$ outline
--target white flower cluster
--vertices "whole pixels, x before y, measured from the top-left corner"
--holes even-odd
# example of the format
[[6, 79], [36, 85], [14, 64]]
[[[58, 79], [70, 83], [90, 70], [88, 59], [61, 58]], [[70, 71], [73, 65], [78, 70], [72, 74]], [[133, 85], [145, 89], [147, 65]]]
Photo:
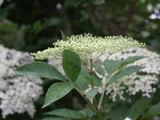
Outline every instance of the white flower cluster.
[[40, 85], [42, 84], [42, 80], [38, 78], [25, 76], [20, 76], [16, 75], [13, 69], [15, 69], [14, 68], [33, 61], [32, 57], [27, 53], [21, 52], [14, 50], [8, 49], [0, 45], [0, 109], [2, 112], [2, 117], [5, 118], [6, 118], [7, 115], [10, 115], [16, 113], [22, 113], [26, 112], [32, 117], [33, 117], [35, 112], [36, 112], [34, 104], [34, 100], [35, 102], [40, 96], [43, 92], [43, 90], [41, 86]]
[[[135, 62], [129, 65], [135, 65], [142, 66], [145, 68], [141, 70], [140, 69], [141, 75], [139, 72], [133, 73], [129, 75], [123, 77], [107, 87], [106, 90], [106, 95], [109, 95], [112, 100], [115, 101], [118, 96], [121, 100], [125, 100], [126, 99], [124, 95], [126, 93], [129, 95], [134, 95], [137, 93], [141, 92], [142, 94], [142, 96], [149, 97], [150, 97], [152, 93], [156, 92], [156, 88], [155, 86], [158, 82], [158, 76], [160, 73], [160, 55], [157, 54], [157, 53], [150, 51], [145, 48], [130, 48], [132, 49], [124, 50], [123, 51], [112, 55], [109, 59], [118, 60], [120, 60], [135, 56], [142, 56], [146, 57], [142, 59]], [[109, 82], [107, 81], [103, 81], [103, 83]], [[104, 56], [105, 57], [104, 55], [102, 58], [102, 60]], [[106, 78], [107, 79], [102, 79], [104, 80], [108, 79]]]

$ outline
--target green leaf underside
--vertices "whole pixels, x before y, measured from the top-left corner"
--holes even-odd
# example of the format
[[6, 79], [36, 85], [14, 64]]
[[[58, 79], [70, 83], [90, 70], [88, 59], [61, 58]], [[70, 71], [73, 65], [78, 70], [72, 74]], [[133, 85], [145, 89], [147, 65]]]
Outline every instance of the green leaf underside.
[[131, 107], [131, 108], [129, 112], [129, 113], [128, 117], [132, 119], [133, 120], [137, 120], [138, 118], [148, 105], [150, 104], [151, 100], [152, 99], [144, 98], [139, 100]]
[[64, 50], [63, 53], [63, 58], [62, 62], [63, 68], [66, 74], [69, 78], [70, 80], [75, 81], [78, 77], [81, 71], [81, 61], [79, 55], [77, 55], [77, 54], [73, 52], [68, 50]]
[[135, 56], [133, 57], [129, 57], [128, 59], [122, 60], [109, 60], [104, 64], [105, 68], [109, 75], [110, 75], [118, 69], [119, 69], [129, 64], [141, 59], [145, 57], [141, 56]]
[[98, 94], [98, 89], [93, 89], [89, 91], [90, 92], [85, 93], [86, 96], [90, 101], [92, 104], [93, 102], [94, 97]]
[[143, 69], [143, 67], [139, 66], [130, 66], [126, 68], [125, 68], [111, 77], [109, 81], [109, 85], [110, 84], [114, 82], [118, 79], [126, 75], [128, 75], [139, 70]]
[[44, 114], [49, 115], [58, 116], [66, 118], [79, 119], [85, 119], [86, 117], [82, 114], [80, 112], [68, 109], [56, 109], [58, 110], [54, 110], [50, 112]]
[[48, 90], [45, 98], [45, 103], [42, 108], [46, 107], [52, 103], [60, 99], [70, 92], [73, 88], [73, 86], [68, 83], [64, 82], [59, 82], [61, 83], [56, 83], [51, 86]]
[[50, 79], [53, 79], [64, 80], [64, 78], [58, 70], [52, 66], [44, 62], [36, 61], [37, 62], [33, 62], [31, 63], [23, 65], [25, 66], [21, 66], [21, 67], [16, 69], [16, 73], [19, 75], [27, 75], [31, 76], [42, 77]]
[[160, 114], [160, 103], [159, 103], [155, 105], [154, 105], [147, 111], [145, 116], [146, 118], [149, 117], [155, 116]]
[[67, 36], [62, 32], [64, 31], [60, 31], [61, 33], [62, 39], [63, 41], [67, 41]]

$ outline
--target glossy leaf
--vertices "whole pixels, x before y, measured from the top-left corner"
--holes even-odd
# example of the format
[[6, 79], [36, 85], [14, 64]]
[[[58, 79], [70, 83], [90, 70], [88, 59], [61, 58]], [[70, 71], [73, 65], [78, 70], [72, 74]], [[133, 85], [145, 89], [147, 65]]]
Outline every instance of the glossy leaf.
[[39, 77], [45, 77], [43, 78], [53, 79], [64, 80], [64, 78], [58, 70], [52, 66], [44, 62], [36, 61], [38, 62], [34, 62], [27, 64], [26, 64], [20, 67], [15, 70], [18, 75], [27, 75]]
[[72, 82], [76, 80], [78, 77], [81, 71], [81, 61], [79, 55], [78, 55], [75, 53], [71, 51], [67, 50], [66, 49], [63, 53], [63, 61], [62, 59], [63, 68], [66, 74], [70, 79]]
[[61, 83], [56, 83], [51, 86], [48, 90], [45, 98], [45, 103], [43, 107], [43, 108], [60, 99], [70, 92], [73, 88], [73, 86], [66, 82], [59, 82]]

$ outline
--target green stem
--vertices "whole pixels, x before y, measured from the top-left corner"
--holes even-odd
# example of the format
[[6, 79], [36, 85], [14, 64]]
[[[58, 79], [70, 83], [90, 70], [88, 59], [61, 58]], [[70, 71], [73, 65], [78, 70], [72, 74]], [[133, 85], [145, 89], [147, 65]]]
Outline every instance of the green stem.
[[98, 106], [98, 109], [102, 108], [101, 107], [104, 96], [106, 87], [104, 87], [102, 92]]
[[[90, 72], [91, 85], [92, 89], [94, 89], [94, 81], [93, 76], [95, 72], [93, 70], [93, 59], [90, 59], [90, 70], [89, 74]], [[93, 99], [93, 103], [94, 105], [96, 110], [98, 111], [98, 106], [97, 102], [96, 97]]]
[[98, 106], [98, 109], [100, 109], [103, 101], [104, 96], [106, 89], [109, 84], [106, 83], [103, 88], [102, 92]]
[[90, 72], [89, 70], [91, 83], [92, 90], [94, 87], [94, 83], [93, 74], [94, 76], [93, 67], [93, 61], [94, 60], [90, 59]]
[[101, 54], [94, 58], [93, 59], [95, 62], [102, 54], [101, 52]]

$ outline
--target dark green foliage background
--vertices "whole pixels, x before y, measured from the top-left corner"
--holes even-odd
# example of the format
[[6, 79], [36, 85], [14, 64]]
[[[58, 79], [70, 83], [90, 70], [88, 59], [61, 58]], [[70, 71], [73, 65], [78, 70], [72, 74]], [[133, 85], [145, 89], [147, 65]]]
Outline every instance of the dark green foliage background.
[[[4, 43], [8, 46], [27, 51], [35, 51], [43, 49], [49, 46], [60, 37], [60, 30], [64, 31], [65, 34], [69, 35], [82, 33], [87, 32], [91, 33], [95, 35], [103, 35], [101, 36], [110, 35], [125, 35], [133, 37], [138, 40], [146, 43], [153, 46], [158, 50], [160, 50], [160, 42], [159, 38], [160, 30], [160, 19], [154, 19], [156, 20], [149, 19], [149, 17], [160, 2], [157, 0], [150, 1], [150, 0], [114, 0], [54, 0], [50, 1], [42, 0], [29, 0], [25, 1], [19, 0], [12, 0], [9, 2], [5, 1], [1, 8], [3, 9], [3, 13], [1, 9], [1, 21], [3, 21], [0, 26], [0, 33], [10, 34], [10, 38], [13, 40], [8, 40], [9, 38], [2, 39], [2, 37], [0, 41]], [[141, 34], [142, 31], [147, 31], [151, 34], [148, 37], [144, 38]], [[8, 29], [13, 29], [11, 30], [4, 30], [3, 26], [4, 22], [8, 25]], [[153, 6], [153, 10], [148, 11], [147, 7], [149, 3]], [[59, 3], [62, 6], [60, 10], [56, 7]], [[16, 38], [14, 33], [12, 36], [13, 32], [18, 36]], [[14, 38], [14, 44], [9, 41], [13, 41]], [[4, 11], [5, 7], [5, 13]]]
[[[86, 33], [91, 33], [94, 35], [99, 35], [103, 36], [110, 35], [125, 35], [130, 36], [138, 40], [138, 41], [147, 43], [150, 47], [160, 53], [160, 19], [153, 20], [148, 18], [155, 10], [148, 11], [147, 7], [149, 3], [155, 8], [157, 8], [157, 4], [160, 4], [160, 0], [10, 0], [6, 0], [3, 4], [0, 9], [0, 43], [7, 47], [12, 48], [23, 51], [33, 52], [38, 50], [42, 50], [53, 45], [51, 44], [62, 37], [60, 35], [60, 29], [67, 35]], [[44, 110], [40, 108], [44, 102], [44, 96], [42, 96], [36, 104], [37, 112], [34, 118], [38, 120], [44, 117], [43, 114], [45, 112], [57, 108], [62, 108], [81, 109], [84, 103], [80, 96], [73, 92]], [[24, 114], [25, 115], [18, 115], [10, 116], [5, 120], [27, 120], [31, 119], [29, 116]], [[44, 88], [45, 94], [47, 89], [53, 81], [48, 80], [44, 80]], [[146, 31], [150, 33], [148, 37], [143, 37], [141, 32]], [[153, 100], [156, 104], [159, 95], [155, 95], [156, 96]], [[56, 8], [57, 4], [62, 5], [61, 9]], [[118, 106], [120, 104], [117, 102]]]

